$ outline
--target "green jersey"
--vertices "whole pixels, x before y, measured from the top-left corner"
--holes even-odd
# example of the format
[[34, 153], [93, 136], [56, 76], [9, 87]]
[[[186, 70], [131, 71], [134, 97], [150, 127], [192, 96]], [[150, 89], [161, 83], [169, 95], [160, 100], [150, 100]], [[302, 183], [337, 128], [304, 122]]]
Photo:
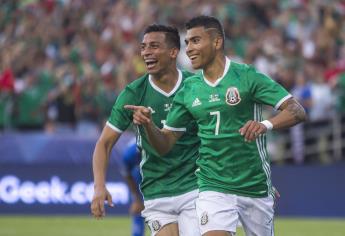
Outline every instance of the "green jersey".
[[262, 104], [270, 105], [277, 108], [291, 96], [283, 87], [266, 76], [258, 72], [253, 68], [244, 64], [239, 64], [226, 59], [224, 75], [213, 84], [205, 79], [201, 73], [191, 77], [185, 82], [184, 86], [175, 96], [172, 108], [167, 118], [165, 128], [171, 130], [182, 129], [192, 121], [196, 121], [198, 125], [198, 135], [202, 141], [199, 151], [200, 156], [197, 162], [198, 168], [197, 172], [199, 191], [214, 191], [252, 197], [263, 197], [268, 195], [272, 190], [270, 178], [270, 167], [266, 147], [266, 138], [264, 134], [258, 137], [255, 142], [245, 142], [244, 137], [240, 135], [239, 130], [249, 120], [262, 121]]
[[[170, 152], [163, 157], [158, 154], [150, 145], [143, 127], [137, 126], [137, 145], [141, 148], [142, 158], [140, 165], [142, 177], [142, 181], [140, 188], [143, 194], [145, 200], [179, 195], [197, 189], [197, 180], [195, 173], [197, 168], [196, 163], [200, 141], [197, 135], [197, 126], [195, 122], [191, 122], [187, 127], [187, 131], [181, 138]], [[123, 108], [126, 105], [138, 105], [147, 107], [151, 110], [153, 122], [159, 127], [162, 128], [172, 104], [173, 98], [178, 90], [181, 88], [186, 78], [193, 74], [179, 71], [179, 76], [178, 81], [174, 89], [169, 93], [164, 92], [152, 82], [151, 76], [145, 75], [127, 86], [120, 94], [114, 105], [109, 119], [107, 125], [117, 132], [121, 132], [127, 129], [132, 122], [132, 112]]]

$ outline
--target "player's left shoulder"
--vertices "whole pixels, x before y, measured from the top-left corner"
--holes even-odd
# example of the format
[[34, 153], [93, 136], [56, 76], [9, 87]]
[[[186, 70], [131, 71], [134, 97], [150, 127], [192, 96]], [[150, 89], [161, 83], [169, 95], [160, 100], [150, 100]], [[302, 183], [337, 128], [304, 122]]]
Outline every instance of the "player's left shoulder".
[[246, 73], [253, 68], [256, 69], [253, 66], [245, 63], [237, 62], [232, 60], [230, 65], [230, 69], [234, 71], [234, 73], [238, 74], [242, 74]]

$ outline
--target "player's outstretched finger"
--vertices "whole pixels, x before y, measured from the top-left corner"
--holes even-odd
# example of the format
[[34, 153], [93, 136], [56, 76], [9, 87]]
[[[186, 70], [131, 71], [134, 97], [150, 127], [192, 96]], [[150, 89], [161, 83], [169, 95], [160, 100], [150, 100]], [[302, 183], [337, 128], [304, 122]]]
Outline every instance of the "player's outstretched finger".
[[135, 111], [139, 109], [139, 106], [131, 105], [125, 105], [124, 108], [132, 111]]
[[144, 114], [149, 116], [151, 114], [151, 110], [150, 109], [143, 106], [127, 105], [125, 105], [124, 108], [132, 111], [135, 113], [140, 112]]

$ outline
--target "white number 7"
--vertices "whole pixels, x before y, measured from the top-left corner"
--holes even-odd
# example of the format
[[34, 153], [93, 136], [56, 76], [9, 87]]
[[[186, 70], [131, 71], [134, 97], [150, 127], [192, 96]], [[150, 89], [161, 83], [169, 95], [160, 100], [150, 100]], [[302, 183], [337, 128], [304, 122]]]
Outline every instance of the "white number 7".
[[210, 115], [216, 115], [216, 122], [215, 135], [218, 135], [219, 133], [220, 118], [220, 112], [218, 111], [213, 111], [215, 112], [210, 112]]

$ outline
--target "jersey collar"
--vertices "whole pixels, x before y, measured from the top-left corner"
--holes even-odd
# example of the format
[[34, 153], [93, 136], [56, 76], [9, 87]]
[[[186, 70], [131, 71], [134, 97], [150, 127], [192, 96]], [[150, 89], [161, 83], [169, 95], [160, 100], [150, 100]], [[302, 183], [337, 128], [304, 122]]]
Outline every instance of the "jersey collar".
[[203, 78], [206, 84], [207, 84], [212, 87], [216, 87], [221, 81], [224, 78], [228, 71], [230, 67], [231, 62], [229, 58], [227, 57], [226, 56], [225, 66], [224, 70], [223, 75], [219, 78], [213, 83], [207, 80], [204, 76], [203, 71], [201, 71]]
[[182, 81], [182, 74], [181, 70], [177, 69], [178, 71], [178, 79], [176, 83], [174, 88], [168, 93], [159, 88], [152, 80], [152, 76], [150, 74], [148, 78], [149, 80], [150, 85], [154, 88], [153, 89], [165, 96], [168, 97], [169, 97], [175, 93], [180, 86], [180, 85]]

